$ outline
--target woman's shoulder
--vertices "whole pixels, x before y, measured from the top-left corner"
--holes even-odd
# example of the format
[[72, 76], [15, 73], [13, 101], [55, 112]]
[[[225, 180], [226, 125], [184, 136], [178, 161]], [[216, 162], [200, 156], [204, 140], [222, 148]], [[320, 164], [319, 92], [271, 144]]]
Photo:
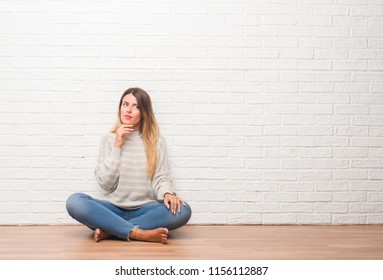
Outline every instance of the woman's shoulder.
[[157, 142], [157, 147], [162, 150], [166, 149], [167, 144], [166, 143], [166, 138], [164, 136], [160, 135], [159, 136]]
[[111, 132], [110, 132], [103, 134], [101, 137], [101, 143], [114, 143], [115, 138], [115, 134]]
[[157, 143], [161, 145], [162, 144], [166, 144], [166, 140], [164, 136], [160, 135], [159, 134], [157, 141]]

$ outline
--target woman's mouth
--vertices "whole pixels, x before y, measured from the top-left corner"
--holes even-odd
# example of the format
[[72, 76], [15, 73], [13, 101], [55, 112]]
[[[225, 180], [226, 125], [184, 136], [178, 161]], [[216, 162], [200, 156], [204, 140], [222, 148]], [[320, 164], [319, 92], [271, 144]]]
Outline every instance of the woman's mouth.
[[125, 115], [124, 117], [129, 120], [132, 119], [132, 116], [128, 115]]

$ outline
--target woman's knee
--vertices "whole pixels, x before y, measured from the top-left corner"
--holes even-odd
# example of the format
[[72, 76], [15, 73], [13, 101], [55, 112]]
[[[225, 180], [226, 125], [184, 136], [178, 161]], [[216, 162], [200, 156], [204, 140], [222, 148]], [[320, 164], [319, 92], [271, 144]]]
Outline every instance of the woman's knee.
[[182, 218], [182, 223], [183, 225], [187, 223], [190, 219], [192, 214], [192, 212], [191, 208], [189, 204], [185, 202], [185, 204], [186, 205], [182, 206], [180, 216], [181, 220]]
[[79, 207], [82, 203], [81, 202], [83, 199], [87, 197], [88, 196], [82, 193], [75, 193], [73, 194], [72, 194], [67, 198], [66, 205], [67, 212], [72, 216], [72, 215]]
[[188, 221], [189, 220], [192, 214], [192, 212], [191, 208], [189, 204], [185, 202], [185, 205], [183, 210], [187, 213], [184, 214], [188, 217]]

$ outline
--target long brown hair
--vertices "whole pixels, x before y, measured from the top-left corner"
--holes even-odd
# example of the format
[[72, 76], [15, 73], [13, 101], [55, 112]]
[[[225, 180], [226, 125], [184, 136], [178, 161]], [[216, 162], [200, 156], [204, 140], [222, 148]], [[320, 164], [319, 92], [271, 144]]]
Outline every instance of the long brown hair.
[[143, 139], [146, 153], [147, 165], [147, 174], [149, 178], [153, 179], [156, 172], [157, 164], [157, 142], [159, 135], [159, 129], [153, 112], [151, 98], [145, 90], [136, 87], [127, 89], [122, 95], [120, 99], [117, 119], [116, 123], [110, 132], [115, 132], [122, 125], [121, 116], [121, 109], [123, 98], [128, 94], [132, 94], [137, 100], [138, 106], [140, 111], [141, 119], [140, 124], [139, 131]]

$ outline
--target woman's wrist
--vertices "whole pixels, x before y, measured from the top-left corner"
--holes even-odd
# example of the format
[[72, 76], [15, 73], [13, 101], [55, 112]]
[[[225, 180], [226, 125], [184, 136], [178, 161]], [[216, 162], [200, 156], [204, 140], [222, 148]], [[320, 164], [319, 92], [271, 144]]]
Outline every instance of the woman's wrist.
[[122, 143], [119, 141], [115, 141], [114, 146], [115, 148], [120, 149], [121, 149]]

